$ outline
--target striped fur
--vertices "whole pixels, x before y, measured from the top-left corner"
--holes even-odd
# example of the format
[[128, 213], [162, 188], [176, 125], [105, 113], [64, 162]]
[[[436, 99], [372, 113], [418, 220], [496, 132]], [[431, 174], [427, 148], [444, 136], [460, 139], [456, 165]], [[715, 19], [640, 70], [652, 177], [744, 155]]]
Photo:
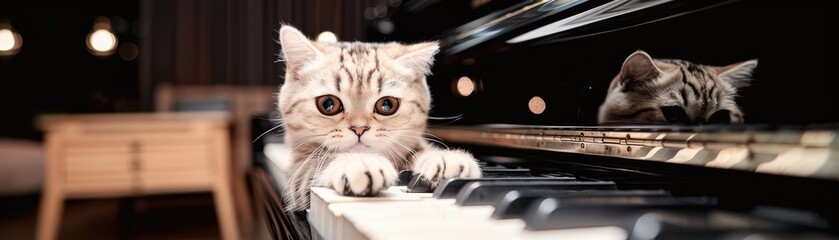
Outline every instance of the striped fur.
[[[382, 165], [373, 170], [362, 170], [362, 178], [366, 173], [365, 184], [392, 184], [390, 177], [398, 170], [410, 170], [416, 154], [434, 147], [425, 141], [426, 122], [431, 104], [431, 98], [425, 77], [429, 72], [439, 45], [435, 41], [414, 44], [353, 42], [323, 43], [312, 41], [292, 26], [283, 26], [280, 30], [280, 42], [286, 67], [285, 81], [279, 91], [278, 106], [282, 116], [286, 144], [293, 148], [291, 156], [294, 162], [288, 173], [284, 195], [288, 210], [302, 210], [308, 207], [308, 191], [311, 186], [322, 186], [332, 187], [348, 195], [368, 195], [380, 190], [376, 185], [360, 191], [354, 189], [352, 176], [346, 171], [359, 162], [372, 169], [371, 164]], [[334, 115], [327, 115], [318, 110], [318, 96], [337, 96], [343, 107], [342, 111]], [[383, 115], [374, 111], [376, 102], [384, 97], [393, 97], [399, 100], [399, 107], [393, 115]], [[376, 159], [388, 159], [392, 164], [376, 162]], [[354, 132], [361, 127], [368, 128], [361, 134]], [[340, 158], [342, 166], [337, 165]], [[332, 174], [337, 176], [319, 176]], [[343, 179], [346, 183], [338, 184]]]
[[[708, 120], [726, 115], [729, 123], [743, 123], [743, 114], [735, 99], [738, 89], [748, 86], [752, 78], [752, 73], [757, 65], [757, 60], [750, 60], [725, 66], [712, 66], [702, 65], [683, 60], [671, 59], [653, 59], [645, 51], [636, 51], [625, 60], [619, 74], [612, 80], [606, 97], [599, 110], [598, 120], [599, 124], [699, 124], [713, 122]], [[668, 110], [681, 108], [688, 119], [674, 119]]]

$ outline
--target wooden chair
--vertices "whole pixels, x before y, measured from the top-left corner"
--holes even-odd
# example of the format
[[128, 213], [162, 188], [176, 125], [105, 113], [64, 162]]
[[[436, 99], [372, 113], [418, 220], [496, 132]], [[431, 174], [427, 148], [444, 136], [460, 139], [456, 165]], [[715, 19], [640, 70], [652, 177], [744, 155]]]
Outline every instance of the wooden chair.
[[173, 112], [219, 110], [226, 111], [230, 114], [232, 128], [231, 137], [233, 160], [232, 178], [234, 189], [234, 194], [241, 225], [245, 236], [250, 236], [254, 229], [253, 220], [254, 216], [249, 192], [246, 184], [247, 173], [251, 166], [251, 154], [252, 148], [251, 123], [253, 115], [271, 111], [276, 107], [276, 96], [279, 86], [243, 86], [221, 85], [179, 85], [163, 84], [156, 87], [155, 104], [155, 112]]

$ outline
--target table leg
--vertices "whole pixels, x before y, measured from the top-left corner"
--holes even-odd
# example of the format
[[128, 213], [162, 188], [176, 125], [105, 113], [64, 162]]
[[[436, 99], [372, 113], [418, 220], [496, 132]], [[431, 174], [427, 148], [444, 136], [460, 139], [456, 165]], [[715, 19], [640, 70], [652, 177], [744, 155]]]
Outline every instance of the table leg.
[[59, 190], [55, 189], [47, 189], [43, 194], [40, 205], [40, 210], [39, 214], [37, 235], [36, 239], [41, 240], [50, 240], [57, 239], [60, 227], [64, 201], [63, 197]]

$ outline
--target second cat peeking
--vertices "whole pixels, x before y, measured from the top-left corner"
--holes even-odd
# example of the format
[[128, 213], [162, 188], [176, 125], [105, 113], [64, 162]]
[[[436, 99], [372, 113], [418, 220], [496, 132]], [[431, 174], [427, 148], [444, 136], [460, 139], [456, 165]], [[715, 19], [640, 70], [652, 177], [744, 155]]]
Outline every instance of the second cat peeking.
[[639, 50], [627, 57], [622, 66], [618, 75], [612, 80], [604, 103], [599, 107], [598, 124], [612, 125], [617, 124], [687, 124], [710, 123], [742, 123], [744, 114], [735, 100], [738, 90], [749, 85], [752, 80], [752, 73], [757, 66], [758, 60], [750, 60], [723, 66], [710, 66], [677, 59], [653, 59], [648, 53]]

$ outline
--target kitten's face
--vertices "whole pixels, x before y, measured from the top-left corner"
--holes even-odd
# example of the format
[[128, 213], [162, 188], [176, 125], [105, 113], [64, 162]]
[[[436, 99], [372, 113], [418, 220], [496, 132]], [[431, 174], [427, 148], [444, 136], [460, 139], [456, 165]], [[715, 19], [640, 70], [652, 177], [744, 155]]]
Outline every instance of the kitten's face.
[[280, 29], [280, 39], [287, 68], [285, 81], [280, 90], [278, 106], [283, 118], [287, 144], [298, 145], [323, 146], [328, 153], [347, 152], [375, 152], [387, 156], [400, 156], [418, 144], [425, 128], [431, 100], [425, 78], [438, 47], [437, 43], [423, 43], [414, 45], [361, 43], [357, 42], [328, 44], [311, 41], [296, 29], [286, 26]]
[[606, 98], [600, 109], [598, 120], [600, 124], [680, 124], [703, 123], [743, 123], [743, 114], [734, 99], [738, 89], [748, 85], [752, 77], [752, 72], [757, 64], [756, 59], [722, 67], [700, 65], [681, 60], [665, 59], [652, 59], [646, 52], [638, 51], [629, 56], [624, 63], [619, 74], [613, 79]]

